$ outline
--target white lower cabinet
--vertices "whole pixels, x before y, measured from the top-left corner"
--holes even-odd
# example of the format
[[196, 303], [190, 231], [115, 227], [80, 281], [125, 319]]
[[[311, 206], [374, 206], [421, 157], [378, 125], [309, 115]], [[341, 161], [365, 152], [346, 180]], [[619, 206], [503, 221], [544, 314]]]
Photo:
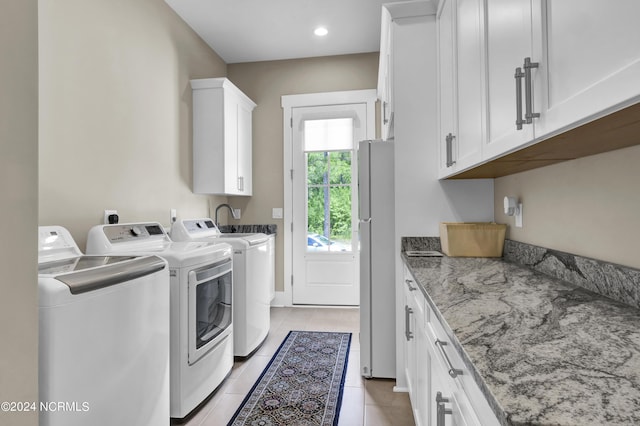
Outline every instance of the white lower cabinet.
[[447, 336], [442, 325], [426, 300], [410, 272], [405, 268], [404, 275], [405, 329], [405, 359], [407, 382], [416, 426], [496, 426], [500, 424], [480, 389]]

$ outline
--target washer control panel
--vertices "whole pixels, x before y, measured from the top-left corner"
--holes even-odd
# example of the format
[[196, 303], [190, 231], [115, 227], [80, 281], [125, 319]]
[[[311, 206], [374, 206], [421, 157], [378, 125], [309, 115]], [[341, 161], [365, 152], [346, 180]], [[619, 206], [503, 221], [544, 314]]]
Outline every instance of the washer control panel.
[[83, 255], [82, 254], [68, 230], [60, 226], [40, 226], [38, 229], [38, 254], [39, 262], [45, 262]]
[[103, 227], [104, 233], [108, 240], [112, 243], [156, 239], [168, 239], [166, 233], [160, 224], [156, 223], [145, 223], [143, 224], [133, 224], [111, 225], [105, 226]]

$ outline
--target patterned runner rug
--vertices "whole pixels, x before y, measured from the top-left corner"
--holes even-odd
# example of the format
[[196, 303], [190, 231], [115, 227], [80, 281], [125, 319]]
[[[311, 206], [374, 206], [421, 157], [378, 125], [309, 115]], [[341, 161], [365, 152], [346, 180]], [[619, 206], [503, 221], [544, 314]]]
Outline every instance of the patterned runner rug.
[[351, 333], [300, 331], [291, 331], [287, 336], [263, 372], [230, 421], [228, 426], [252, 425], [287, 425], [324, 426], [337, 425], [344, 384], [351, 338]]

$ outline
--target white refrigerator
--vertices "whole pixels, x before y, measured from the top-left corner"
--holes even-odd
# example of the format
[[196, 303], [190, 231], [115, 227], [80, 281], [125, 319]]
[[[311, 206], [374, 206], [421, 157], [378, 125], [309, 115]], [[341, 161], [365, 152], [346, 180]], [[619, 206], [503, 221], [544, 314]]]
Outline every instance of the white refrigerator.
[[359, 223], [360, 245], [360, 360], [361, 375], [368, 378], [396, 378], [395, 319], [395, 252], [394, 155], [393, 142], [377, 141], [363, 141], [359, 143], [358, 159]]

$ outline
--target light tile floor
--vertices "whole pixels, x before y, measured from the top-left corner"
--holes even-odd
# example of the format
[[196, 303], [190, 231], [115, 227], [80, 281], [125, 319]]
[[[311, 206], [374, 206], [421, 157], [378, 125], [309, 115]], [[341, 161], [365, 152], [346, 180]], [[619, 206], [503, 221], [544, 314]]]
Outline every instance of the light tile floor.
[[359, 324], [359, 310], [355, 308], [333, 308], [289, 307], [271, 309], [271, 330], [265, 342], [252, 357], [241, 362], [236, 362], [230, 375], [208, 402], [183, 425], [190, 426], [225, 426], [290, 330], [339, 331], [353, 333], [339, 421], [339, 426], [413, 426], [414, 422], [407, 393], [393, 393], [394, 380], [365, 380], [360, 375], [359, 361], [360, 349], [358, 340]]

